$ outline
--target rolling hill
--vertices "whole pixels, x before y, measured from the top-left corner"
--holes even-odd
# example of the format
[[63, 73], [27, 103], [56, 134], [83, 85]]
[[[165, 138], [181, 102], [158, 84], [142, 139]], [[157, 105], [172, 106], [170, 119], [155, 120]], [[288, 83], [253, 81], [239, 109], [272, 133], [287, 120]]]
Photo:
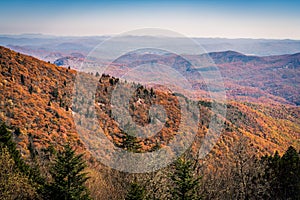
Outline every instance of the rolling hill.
[[[215, 52], [199, 55], [184, 55], [166, 54], [162, 55], [155, 53], [131, 52], [118, 58], [108, 65], [110, 69], [108, 73], [116, 76], [120, 76], [139, 67], [148, 63], [157, 63], [161, 65], [171, 66], [175, 70], [186, 76], [188, 80], [198, 92], [198, 98], [205, 97], [207, 90], [207, 85], [201, 76], [207, 74], [215, 75], [217, 71], [221, 73], [222, 79], [228, 99], [236, 101], [244, 101], [256, 103], [275, 104], [282, 104], [299, 105], [300, 90], [299, 86], [300, 66], [300, 53], [275, 56], [267, 56], [263, 57], [246, 55], [232, 51], [226, 51], [224, 52]], [[93, 69], [85, 69], [96, 72], [97, 66]], [[209, 65], [202, 63], [209, 59]], [[176, 78], [172, 81], [176, 82]], [[168, 74], [163, 75], [168, 76]]]
[[[82, 135], [78, 134], [72, 113], [77, 113], [83, 119], [82, 124], [89, 120], [79, 108], [75, 108], [72, 104], [74, 82], [76, 75], [76, 71], [54, 65], [1, 47], [0, 52], [0, 62], [1, 66], [0, 77], [0, 109], [0, 120], [14, 129], [14, 135], [23, 156], [27, 157], [30, 153], [28, 148], [30, 143], [41, 155], [51, 147], [59, 148], [67, 141], [83, 152], [91, 150], [82, 139]], [[242, 137], [250, 138], [257, 151], [258, 155], [262, 155], [266, 153], [272, 153], [276, 150], [283, 152], [288, 146], [292, 145], [299, 149], [300, 120], [299, 122], [300, 111], [299, 107], [289, 104], [273, 104], [230, 101], [226, 104], [227, 110], [224, 129], [219, 140], [207, 158], [213, 158], [218, 155], [230, 155], [231, 147]], [[183, 133], [178, 132], [178, 107], [176, 103], [181, 97], [164, 90], [154, 90], [155, 97], [150, 95], [150, 88], [139, 87], [131, 102], [130, 112], [134, 120], [142, 126], [150, 122], [147, 110], [151, 104], [157, 102], [167, 110], [167, 119], [162, 130], [155, 137], [143, 139], [138, 137], [136, 143], [140, 144], [139, 151], [143, 152], [150, 151], [159, 143], [158, 148], [163, 148], [174, 135]], [[105, 134], [116, 146], [122, 148], [121, 142], [124, 135], [115, 118], [111, 116], [111, 108], [109, 97], [119, 79], [106, 75], [96, 77], [89, 74], [83, 75], [97, 81], [100, 78], [95, 101], [89, 105], [96, 108], [97, 119]], [[197, 132], [199, 142], [209, 128], [210, 116], [214, 114], [210, 109], [210, 101], [198, 99], [197, 103], [200, 113], [200, 120]], [[86, 130], [86, 136], [93, 135], [92, 131]], [[272, 62], [275, 58], [265, 58], [266, 62]], [[227, 67], [227, 58], [223, 68]], [[239, 59], [244, 59], [240, 54], [238, 54]], [[281, 62], [284, 67], [286, 62]], [[296, 55], [287, 57], [298, 57]], [[131, 86], [127, 83], [125, 87]], [[197, 146], [196, 142], [193, 147]]]

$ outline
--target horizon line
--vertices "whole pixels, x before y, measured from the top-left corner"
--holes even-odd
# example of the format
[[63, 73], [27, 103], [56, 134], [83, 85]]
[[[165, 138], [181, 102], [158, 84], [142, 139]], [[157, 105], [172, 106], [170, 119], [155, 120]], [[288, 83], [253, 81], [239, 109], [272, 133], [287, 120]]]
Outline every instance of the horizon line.
[[[38, 33], [0, 33], [0, 36], [36, 36], [55, 37], [79, 37], [77, 38], [84, 37], [112, 37], [120, 35], [121, 34], [106, 34], [100, 35], [102, 34], [96, 35], [97, 34], [81, 35], [76, 35], [58, 34]], [[219, 39], [238, 40], [287, 40], [300, 41], [300, 38], [277, 38], [257, 37], [231, 37], [211, 36], [186, 36], [186, 38], [197, 39]], [[128, 34], [130, 35], [124, 35], [122, 36], [131, 37], [159, 37], [180, 38], [184, 38], [182, 37], [167, 36], [157, 35], [132, 35]]]

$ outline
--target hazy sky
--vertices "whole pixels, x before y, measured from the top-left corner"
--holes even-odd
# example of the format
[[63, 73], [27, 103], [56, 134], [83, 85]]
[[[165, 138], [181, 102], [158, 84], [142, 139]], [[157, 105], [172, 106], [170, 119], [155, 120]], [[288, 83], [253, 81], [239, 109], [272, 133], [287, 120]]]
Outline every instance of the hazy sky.
[[41, 33], [55, 35], [105, 35], [116, 34], [140, 28], [162, 28], [172, 30], [188, 36], [199, 37], [254, 38], [259, 38], [300, 39], [300, 1], [292, 1], [284, 0], [280, 1], [272, 0], [268, 1], [264, 0], [258, 1], [231, 0], [227, 1], [217, 0], [203, 0], [195, 1], [157, 0], [145, 1], [141, 0], [131, 1], [118, 1], [114, 0], [110, 1], [80, 0], [82, 1], [70, 0], [61, 1], [55, 0], [50, 1], [42, 0], [37, 1], [29, 0], [10, 0], [0, 2], [0, 34]]

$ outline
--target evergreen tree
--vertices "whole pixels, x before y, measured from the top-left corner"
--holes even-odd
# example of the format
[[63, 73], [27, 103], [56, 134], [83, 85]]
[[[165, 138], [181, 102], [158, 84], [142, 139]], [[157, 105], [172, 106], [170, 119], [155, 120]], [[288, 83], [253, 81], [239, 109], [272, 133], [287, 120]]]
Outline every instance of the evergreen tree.
[[57, 101], [58, 95], [59, 97], [59, 92], [57, 87], [53, 88], [53, 89], [50, 93]]
[[124, 134], [126, 135], [122, 138], [122, 142], [121, 147], [127, 150], [127, 151], [134, 152], [139, 152], [141, 147], [141, 146], [137, 140], [137, 138], [131, 135], [127, 134]]
[[86, 165], [83, 159], [83, 154], [76, 155], [74, 149], [73, 151], [68, 143], [64, 148], [64, 150], [58, 153], [55, 162], [50, 171], [53, 179], [53, 182], [49, 185], [48, 190], [49, 195], [51, 200], [52, 199], [73, 200], [77, 200], [90, 199], [88, 193], [87, 189], [84, 184], [88, 178], [86, 173], [83, 172], [86, 166]]
[[21, 74], [21, 84], [24, 85], [25, 85], [25, 78], [23, 74]]
[[295, 148], [289, 147], [283, 156], [281, 158], [278, 152], [275, 153], [274, 156], [266, 156], [261, 158], [267, 162], [266, 173], [266, 178], [268, 182], [270, 182], [272, 190], [271, 191], [271, 199], [300, 199], [300, 156], [297, 152]]
[[[45, 182], [43, 177], [40, 174], [40, 172], [38, 168], [34, 168], [25, 163], [21, 156], [20, 152], [17, 150], [15, 142], [13, 140], [12, 134], [10, 130], [8, 129], [4, 123], [3, 122], [0, 126], [0, 145], [1, 149], [6, 148], [12, 158], [17, 171], [19, 171], [22, 175], [23, 176], [28, 177], [29, 182], [32, 186], [36, 188], [38, 193], [43, 193], [44, 185]], [[20, 131], [19, 130], [18, 127], [16, 130]]]
[[129, 191], [126, 196], [125, 199], [126, 200], [144, 200], [145, 198], [145, 191], [144, 187], [143, 187], [137, 183], [136, 182], [132, 182], [130, 186]]
[[182, 158], [180, 158], [176, 161], [175, 166], [175, 170], [173, 174], [172, 173], [170, 177], [173, 183], [172, 188], [170, 191], [171, 195], [172, 195], [172, 199], [177, 200], [192, 200], [201, 199], [201, 197], [197, 194], [197, 190], [199, 186], [199, 182], [201, 178], [202, 177], [194, 177], [193, 172], [193, 166], [192, 162]]
[[7, 147], [2, 144], [0, 144], [0, 200], [15, 199], [39, 199], [36, 189], [31, 183], [27, 176], [20, 172], [18, 168], [16, 167], [14, 159], [11, 156]]
[[280, 162], [281, 158], [277, 150], [274, 155], [275, 156], [266, 156], [262, 157], [262, 162], [264, 162], [266, 163], [265, 170], [265, 175], [264, 177], [270, 185], [270, 193], [269, 191], [271, 198], [277, 199], [281, 194], [280, 185], [279, 179], [280, 169]]
[[31, 84], [28, 89], [29, 93], [32, 94], [33, 92], [33, 86]]
[[21, 158], [20, 152], [17, 150], [15, 142], [13, 140], [12, 134], [10, 130], [8, 130], [8, 129], [4, 123], [3, 122], [0, 126], [0, 144], [7, 148], [14, 161], [16, 166], [18, 167], [21, 172], [27, 175], [29, 174], [29, 167]]
[[295, 148], [291, 146], [290, 146], [282, 157], [281, 159], [280, 166], [280, 172], [279, 176], [281, 185], [282, 193], [282, 198], [285, 199], [300, 199], [300, 158]]
[[135, 135], [135, 129], [128, 123], [127, 123], [124, 128], [126, 131], [125, 135], [122, 137], [122, 141], [120, 147], [128, 151], [133, 152], [140, 152], [141, 146], [138, 140], [134, 135]]
[[153, 88], [151, 88], [150, 91], [150, 95], [152, 98], [155, 94]]

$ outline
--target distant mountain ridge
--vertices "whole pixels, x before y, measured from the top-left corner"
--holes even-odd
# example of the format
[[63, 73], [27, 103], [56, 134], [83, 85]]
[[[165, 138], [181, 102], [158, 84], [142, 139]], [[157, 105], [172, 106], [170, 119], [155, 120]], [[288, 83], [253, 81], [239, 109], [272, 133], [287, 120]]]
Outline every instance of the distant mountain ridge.
[[[56, 36], [37, 34], [24, 34], [22, 35], [0, 35], [0, 44], [15, 50], [23, 48], [27, 50], [22, 53], [28, 54], [43, 59], [49, 54], [53, 52], [60, 52], [66, 55], [72, 53], [75, 49], [86, 56], [96, 45], [113, 36]], [[237, 39], [215, 38], [191, 38], [206, 50], [206, 52], [215, 52], [231, 50], [233, 51], [240, 52], [247, 55], [266, 56], [274, 55], [291, 54], [300, 52], [300, 40], [286, 40], [264, 39]], [[168, 37], [156, 37], [164, 44], [168, 45]], [[148, 36], [127, 36], [129, 37], [133, 37], [140, 39]], [[118, 44], [122, 47], [128, 45], [125, 40], [125, 42]], [[178, 38], [178, 44], [182, 44], [182, 38]]]
[[[245, 55], [241, 53], [233, 51], [226, 51], [224, 52], [214, 52], [206, 54], [196, 55], [184, 55], [188, 60], [179, 55], [171, 54], [152, 54], [147, 52], [143, 53], [130, 53], [123, 55], [114, 61], [111, 65], [113, 65], [112, 69], [109, 73], [115, 76], [119, 76], [139, 66], [149, 63], [158, 63], [169, 66], [187, 76], [194, 88], [198, 88], [201, 94], [207, 92], [205, 82], [201, 79], [197, 78], [196, 74], [209, 72], [213, 75], [216, 70], [220, 71], [222, 76], [227, 96], [228, 99], [245, 102], [268, 103], [272, 104], [276, 103], [283, 104], [300, 105], [300, 53], [274, 56], [253, 56]], [[207, 57], [207, 54], [216, 66], [210, 66], [202, 67], [201, 61]], [[92, 68], [88, 70], [96, 72], [97, 68]], [[68, 62], [68, 59], [63, 62]], [[70, 58], [70, 61], [75, 60]], [[193, 65], [188, 61], [189, 59]]]
[[228, 62], [226, 63], [235, 62], [239, 62], [237, 61], [245, 62], [249, 62], [255, 60], [259, 60], [259, 57], [257, 56], [250, 56], [234, 51], [232, 51], [228, 50], [230, 51], [218, 52], [214, 52], [208, 53], [209, 57], [214, 60], [214, 61], [216, 64], [223, 63]]

